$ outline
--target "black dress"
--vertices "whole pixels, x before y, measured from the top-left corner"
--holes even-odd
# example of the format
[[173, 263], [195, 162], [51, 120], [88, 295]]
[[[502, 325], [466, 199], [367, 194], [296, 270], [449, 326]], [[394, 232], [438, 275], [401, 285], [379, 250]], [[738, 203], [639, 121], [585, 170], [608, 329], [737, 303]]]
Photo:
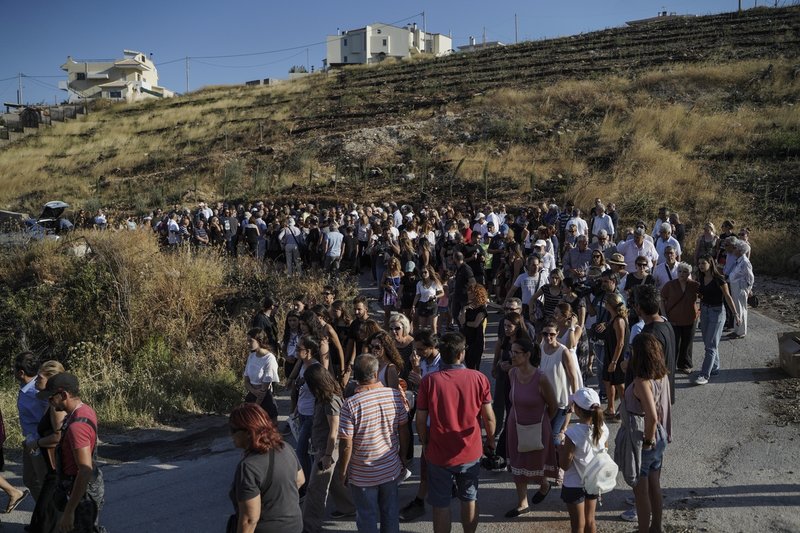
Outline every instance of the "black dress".
[[[477, 327], [473, 327], [465, 325], [463, 331], [466, 341], [465, 365], [469, 368], [475, 370], [479, 369], [484, 347], [484, 328], [482, 322]], [[465, 311], [465, 324], [474, 321], [481, 314], [487, 317], [487, 311], [486, 306], [481, 306], [476, 308], [467, 307]]]

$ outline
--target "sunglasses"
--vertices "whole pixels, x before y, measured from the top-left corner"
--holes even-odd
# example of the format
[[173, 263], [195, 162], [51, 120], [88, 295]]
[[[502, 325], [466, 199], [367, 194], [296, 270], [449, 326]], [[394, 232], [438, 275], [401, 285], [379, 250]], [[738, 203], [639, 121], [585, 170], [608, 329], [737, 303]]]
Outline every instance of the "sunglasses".
[[402, 331], [402, 327], [391, 327], [390, 329], [393, 331]]
[[599, 254], [593, 254], [592, 257], [595, 258], [599, 258], [602, 256]]
[[636, 266], [641, 267], [647, 267], [647, 263], [636, 263]]

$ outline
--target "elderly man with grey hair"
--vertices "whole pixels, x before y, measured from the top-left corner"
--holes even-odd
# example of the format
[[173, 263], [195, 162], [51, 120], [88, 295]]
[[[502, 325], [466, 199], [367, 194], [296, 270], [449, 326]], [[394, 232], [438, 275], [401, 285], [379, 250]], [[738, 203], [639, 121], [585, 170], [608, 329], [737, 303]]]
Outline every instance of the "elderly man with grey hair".
[[566, 276], [571, 278], [576, 281], [581, 281], [585, 280], [586, 274], [591, 261], [592, 250], [588, 246], [588, 236], [580, 234], [577, 239], [577, 244], [574, 248], [570, 248], [565, 254], [563, 260], [563, 270]]
[[672, 326], [675, 335], [678, 370], [686, 374], [691, 374], [693, 365], [692, 360], [692, 346], [694, 334], [696, 329], [697, 313], [696, 303], [698, 298], [700, 284], [691, 278], [692, 267], [688, 263], [682, 262], [677, 264], [677, 274], [676, 278], [666, 283], [660, 290], [662, 316], [666, 317]]
[[379, 361], [371, 354], [362, 354], [356, 359], [353, 371], [358, 385], [354, 395], [346, 399], [341, 408], [338, 435], [340, 442], [341, 483], [350, 487], [356, 507], [356, 524], [359, 532], [399, 532], [398, 487], [410, 441], [409, 432], [400, 426], [408, 424], [408, 414], [400, 391], [384, 386], [378, 379]]
[[748, 314], [747, 309], [747, 299], [751, 292], [754, 284], [754, 277], [752, 265], [747, 257], [750, 250], [749, 244], [744, 241], [738, 239], [732, 245], [732, 251], [734, 258], [734, 264], [729, 277], [730, 292], [740, 320], [734, 327], [734, 331], [727, 336], [729, 339], [737, 339], [745, 337], [747, 333]]
[[614, 224], [610, 216], [605, 213], [605, 206], [601, 203], [597, 203], [594, 208], [595, 214], [592, 220], [591, 229], [593, 240], [597, 239], [600, 231], [605, 231], [607, 235], [613, 236], [616, 230], [615, 229]]
[[680, 243], [672, 235], [672, 227], [670, 223], [664, 221], [659, 228], [659, 235], [655, 239], [655, 246], [659, 256], [657, 263], [659, 264], [665, 262], [665, 255], [664, 251], [667, 246], [670, 246], [675, 252], [676, 260], [680, 262], [682, 253]]

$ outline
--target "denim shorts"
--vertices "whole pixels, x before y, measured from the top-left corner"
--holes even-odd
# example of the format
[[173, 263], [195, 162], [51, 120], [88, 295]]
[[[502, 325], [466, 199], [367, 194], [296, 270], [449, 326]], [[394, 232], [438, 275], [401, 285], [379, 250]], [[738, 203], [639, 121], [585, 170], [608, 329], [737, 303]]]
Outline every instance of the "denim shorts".
[[650, 472], [661, 471], [664, 452], [666, 447], [666, 438], [660, 426], [659, 425], [656, 438], [656, 444], [654, 448], [649, 450], [642, 449], [641, 462], [640, 477], [647, 477]]
[[598, 495], [587, 494], [582, 487], [569, 487], [563, 486], [561, 490], [561, 499], [567, 504], [576, 504], [583, 503], [585, 499], [593, 500], [598, 498]]
[[449, 507], [453, 494], [453, 480], [455, 480], [458, 498], [462, 501], [475, 501], [477, 497], [479, 474], [479, 460], [472, 463], [447, 467], [427, 463], [428, 493], [427, 501], [431, 506], [440, 508]]

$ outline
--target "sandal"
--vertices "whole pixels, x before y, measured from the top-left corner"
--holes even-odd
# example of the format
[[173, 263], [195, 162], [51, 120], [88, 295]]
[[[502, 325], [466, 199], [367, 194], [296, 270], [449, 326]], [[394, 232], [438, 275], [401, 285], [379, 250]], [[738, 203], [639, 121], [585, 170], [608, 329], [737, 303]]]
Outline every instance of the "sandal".
[[8, 514], [14, 511], [19, 505], [30, 493], [28, 489], [22, 490], [22, 492], [20, 497], [15, 500], [9, 500], [8, 504], [5, 511], [5, 514]]

